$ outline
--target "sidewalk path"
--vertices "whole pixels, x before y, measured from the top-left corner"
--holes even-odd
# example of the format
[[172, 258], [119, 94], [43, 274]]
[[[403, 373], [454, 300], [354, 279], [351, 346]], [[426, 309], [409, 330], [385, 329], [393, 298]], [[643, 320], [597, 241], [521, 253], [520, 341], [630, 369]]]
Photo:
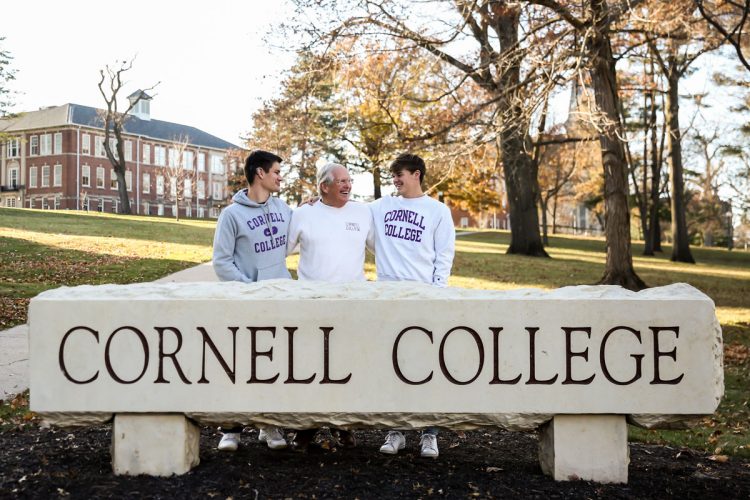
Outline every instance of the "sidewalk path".
[[[26, 390], [29, 386], [28, 349], [28, 325], [19, 325], [8, 330], [0, 332], [0, 400], [8, 400], [11, 396]], [[178, 272], [154, 281], [158, 283], [189, 282], [199, 282], [218, 281], [210, 261]]]

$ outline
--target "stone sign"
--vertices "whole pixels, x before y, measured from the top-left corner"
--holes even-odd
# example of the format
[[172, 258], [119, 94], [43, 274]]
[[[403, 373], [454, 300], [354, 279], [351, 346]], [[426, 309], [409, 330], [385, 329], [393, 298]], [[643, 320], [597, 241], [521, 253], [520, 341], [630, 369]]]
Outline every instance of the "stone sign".
[[299, 427], [325, 424], [405, 428], [434, 424], [454, 428], [500, 425], [514, 429], [533, 428], [557, 415], [630, 415], [633, 420], [652, 425], [713, 413], [723, 393], [721, 334], [711, 299], [695, 289], [681, 284], [633, 293], [617, 287], [593, 286], [568, 287], [552, 291], [522, 290], [503, 292], [437, 288], [415, 283], [356, 283], [343, 285], [281, 280], [255, 284], [209, 283], [85, 286], [48, 291], [33, 299], [30, 308], [31, 409], [68, 423], [91, 415], [183, 413], [204, 423], [271, 423]]

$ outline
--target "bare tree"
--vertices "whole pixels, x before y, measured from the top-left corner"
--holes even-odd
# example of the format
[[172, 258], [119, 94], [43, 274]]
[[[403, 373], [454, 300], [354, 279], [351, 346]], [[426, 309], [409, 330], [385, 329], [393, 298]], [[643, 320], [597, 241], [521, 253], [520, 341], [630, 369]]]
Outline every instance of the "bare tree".
[[[106, 155], [113, 167], [117, 178], [118, 190], [120, 201], [120, 213], [131, 214], [130, 201], [128, 196], [125, 177], [126, 163], [124, 152], [124, 140], [123, 136], [124, 126], [129, 117], [128, 114], [149, 91], [156, 87], [158, 83], [142, 91], [136, 98], [131, 100], [124, 112], [118, 112], [118, 95], [123, 85], [122, 75], [131, 69], [134, 59], [123, 61], [116, 69], [107, 65], [100, 72], [99, 90], [107, 106], [101, 117], [104, 123], [104, 148]], [[111, 139], [114, 135], [115, 150], [112, 149]]]
[[722, 36], [723, 40], [733, 47], [742, 65], [750, 72], [750, 62], [745, 54], [750, 46], [750, 41], [744, 31], [750, 26], [750, 0], [692, 0], [703, 18]]
[[197, 177], [195, 153], [187, 149], [190, 141], [188, 136], [182, 136], [174, 138], [168, 152], [167, 164], [161, 168], [165, 181], [165, 197], [169, 192], [169, 198], [173, 203], [173, 214], [178, 221], [180, 207], [185, 206], [184, 202], [195, 198], [197, 194]]

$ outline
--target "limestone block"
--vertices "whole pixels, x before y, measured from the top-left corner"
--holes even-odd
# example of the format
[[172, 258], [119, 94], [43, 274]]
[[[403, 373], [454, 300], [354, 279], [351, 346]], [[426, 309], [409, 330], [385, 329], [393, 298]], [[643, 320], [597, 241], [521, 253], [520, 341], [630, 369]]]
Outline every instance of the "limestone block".
[[629, 452], [627, 440], [627, 427], [625, 417], [620, 415], [557, 415], [544, 427], [540, 437], [539, 450], [540, 465], [544, 473], [559, 481], [586, 480], [604, 483], [627, 483], [628, 477]]
[[507, 291], [440, 289], [420, 283], [390, 282], [339, 284], [274, 280], [257, 283], [182, 283], [85, 286], [46, 291], [32, 300], [29, 313], [30, 339], [31, 409], [43, 413], [183, 413], [204, 421], [232, 419], [304, 426], [342, 423], [347, 426], [421, 427], [425, 424], [460, 428], [504, 424], [511, 428], [530, 428], [558, 414], [609, 414], [649, 416], [649, 425], [714, 413], [723, 392], [721, 337], [712, 300], [690, 285], [678, 284], [634, 293], [616, 286], [578, 286], [549, 291], [531, 289]]
[[132, 414], [116, 414], [114, 420], [112, 435], [112, 463], [114, 473], [118, 475], [135, 475], [144, 474], [156, 476], [182, 475], [199, 464], [199, 443], [200, 429], [182, 414], [152, 414], [148, 415]]

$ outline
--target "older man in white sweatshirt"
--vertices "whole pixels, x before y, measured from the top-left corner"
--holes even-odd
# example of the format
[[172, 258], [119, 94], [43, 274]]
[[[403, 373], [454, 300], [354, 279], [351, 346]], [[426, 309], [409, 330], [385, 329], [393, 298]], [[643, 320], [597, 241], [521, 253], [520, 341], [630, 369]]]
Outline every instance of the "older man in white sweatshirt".
[[[298, 279], [339, 283], [357, 281], [365, 281], [364, 264], [366, 248], [374, 249], [374, 234], [371, 214], [367, 205], [350, 200], [352, 180], [347, 169], [342, 165], [330, 162], [318, 170], [317, 181], [320, 199], [312, 204], [306, 204], [296, 209], [289, 228], [288, 247], [289, 254], [299, 250]], [[316, 429], [297, 431], [297, 446], [305, 447], [313, 440]], [[345, 446], [355, 444], [354, 437], [350, 432], [338, 431]]]

